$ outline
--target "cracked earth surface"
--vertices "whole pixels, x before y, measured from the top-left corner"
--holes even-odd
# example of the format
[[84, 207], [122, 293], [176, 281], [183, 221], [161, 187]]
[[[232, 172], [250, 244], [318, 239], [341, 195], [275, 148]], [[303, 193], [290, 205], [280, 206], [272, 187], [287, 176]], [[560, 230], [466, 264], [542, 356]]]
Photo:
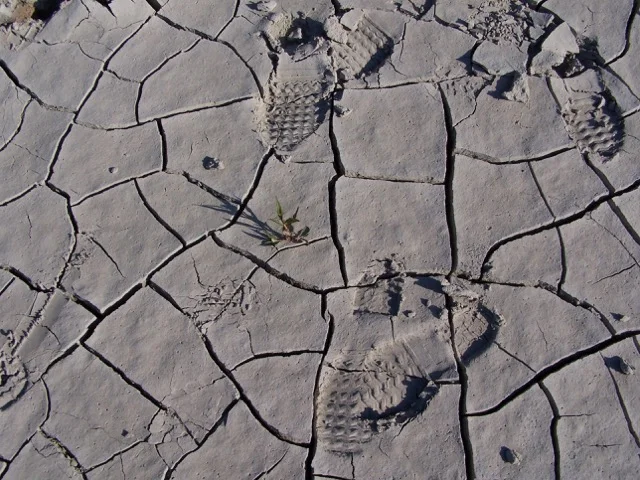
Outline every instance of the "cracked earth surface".
[[45, 11], [32, 1], [0, 0], [0, 312], [0, 479], [349, 479], [636, 479], [640, 470], [640, 321], [640, 26], [639, 0], [260, 0], [68, 0]]

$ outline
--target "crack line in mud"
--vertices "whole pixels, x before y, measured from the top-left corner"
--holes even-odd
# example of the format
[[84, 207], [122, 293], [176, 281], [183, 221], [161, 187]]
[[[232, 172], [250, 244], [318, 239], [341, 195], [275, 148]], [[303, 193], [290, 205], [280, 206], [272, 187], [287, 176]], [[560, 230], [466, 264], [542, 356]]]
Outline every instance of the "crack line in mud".
[[322, 354], [325, 352], [322, 350], [303, 349], [299, 350], [287, 350], [272, 352], [264, 352], [252, 355], [252, 356], [246, 359], [241, 361], [229, 370], [232, 372], [245, 365], [257, 360], [272, 358], [282, 358], [298, 356], [309, 354]]
[[[288, 438], [265, 420], [247, 396], [242, 386], [232, 373], [216, 354], [208, 337], [201, 332], [196, 326], [197, 333], [211, 359], [222, 372], [227, 379], [233, 384], [241, 400], [247, 407], [255, 419], [262, 427], [279, 440], [283, 442], [305, 448], [309, 448], [311, 444], [304, 442], [298, 442]], [[163, 298], [185, 317], [191, 319], [185, 312], [168, 292], [161, 290]]]
[[86, 201], [94, 197], [102, 194], [113, 189], [121, 186], [134, 180], [143, 179], [161, 172], [163, 170], [157, 169], [153, 170], [140, 175], [124, 178], [121, 180], [89, 193], [77, 200], [73, 203], [71, 203], [71, 207], [76, 207], [80, 205]]
[[474, 480], [476, 476], [475, 472], [473, 456], [473, 448], [469, 429], [467, 407], [466, 408], [468, 389], [468, 377], [466, 369], [456, 346], [455, 337], [454, 309], [455, 307], [454, 300], [450, 295], [443, 293], [447, 310], [450, 333], [450, 342], [454, 356], [458, 373], [460, 384], [460, 396], [458, 406], [458, 416], [460, 427], [460, 438], [463, 446], [466, 476], [467, 480]]
[[[513, 234], [502, 239], [493, 244], [488, 250], [482, 263], [483, 267], [489, 262], [492, 255], [500, 248], [506, 244], [524, 237], [534, 235], [550, 229], [566, 225], [582, 218], [606, 202], [620, 196], [633, 191], [640, 187], [640, 178], [630, 185], [622, 189], [602, 195], [593, 200], [582, 210], [557, 219], [545, 224], [529, 229], [525, 231]], [[482, 268], [482, 272], [479, 279], [483, 280], [486, 268]]]
[[[271, 148], [264, 154], [257, 167], [253, 179], [247, 191], [242, 199], [239, 203], [238, 208], [229, 221], [221, 227], [215, 229], [215, 232], [222, 232], [235, 225], [243, 214], [252, 198], [260, 183], [264, 171], [271, 158], [274, 158], [275, 152], [273, 148]], [[207, 191], [221, 200], [236, 204], [239, 202], [235, 199], [232, 199], [211, 189], [205, 185]], [[191, 178], [186, 171], [182, 174], [191, 182]]]
[[[157, 14], [157, 17], [162, 20], [170, 26], [176, 29], [189, 32], [201, 38], [200, 39], [223, 45], [231, 50], [236, 57], [242, 62], [250, 73], [255, 83], [261, 98], [264, 96], [263, 88], [255, 71], [239, 53], [234, 46], [227, 42], [218, 38], [223, 32], [226, 26], [214, 37], [196, 29], [186, 27], [175, 22], [161, 14]], [[230, 24], [235, 16], [234, 16], [229, 22]], [[237, 3], [236, 8], [240, 7]]]
[[515, 165], [524, 163], [537, 162], [549, 159], [572, 150], [577, 150], [576, 146], [572, 145], [557, 148], [548, 152], [530, 157], [525, 157], [505, 160], [500, 158], [493, 157], [489, 155], [463, 148], [455, 148], [453, 153], [494, 165]]
[[313, 410], [311, 430], [311, 439], [308, 454], [305, 461], [305, 480], [314, 480], [314, 473], [313, 462], [318, 446], [318, 438], [316, 426], [318, 413], [318, 409], [320, 390], [320, 381], [322, 369], [327, 355], [332, 343], [335, 325], [334, 317], [326, 310], [327, 306], [327, 301], [326, 294], [322, 294], [321, 313], [325, 320], [328, 316], [327, 327], [327, 332], [321, 359], [319, 364], [314, 383], [313, 402]]
[[158, 222], [181, 243], [182, 247], [185, 248], [187, 244], [183, 237], [164, 220], [153, 207], [149, 204], [140, 187], [137, 179], [134, 179], [133, 182], [140, 198], [143, 203], [145, 207]]
[[447, 133], [445, 179], [444, 183], [445, 187], [445, 211], [448, 230], [451, 259], [450, 273], [456, 272], [458, 266], [457, 235], [455, 220], [454, 201], [455, 194], [453, 185], [455, 170], [455, 153], [456, 133], [453, 122], [449, 105], [442, 87], [438, 84], [438, 89], [442, 104], [445, 127]]
[[529, 380], [514, 390], [501, 401], [492, 407], [475, 412], [466, 413], [467, 417], [484, 416], [497, 412], [514, 400], [527, 391], [533, 386], [544, 380], [551, 375], [559, 371], [565, 367], [590, 355], [594, 354], [634, 336], [640, 334], [640, 329], [622, 332], [593, 345], [577, 351], [541, 369]]
[[626, 55], [631, 47], [631, 43], [630, 39], [631, 33], [633, 27], [634, 19], [637, 21], [636, 17], [639, 11], [640, 7], [640, 0], [634, 0], [632, 7], [625, 29], [625, 44], [621, 52], [605, 63], [605, 66], [609, 66]]
[[5, 61], [0, 58], [0, 68], [6, 75], [10, 79], [14, 86], [27, 94], [31, 99], [35, 101], [43, 108], [48, 110], [65, 112], [70, 113], [74, 113], [75, 111], [66, 107], [51, 105], [43, 101], [31, 90], [20, 82], [16, 75], [13, 73], [5, 62]]
[[561, 417], [557, 404], [551, 393], [541, 380], [538, 385], [545, 395], [548, 401], [550, 407], [553, 413], [553, 417], [550, 426], [550, 434], [554, 455], [554, 466], [555, 480], [561, 480], [561, 455], [559, 439], [557, 433], [558, 423]]
[[[106, 459], [84, 469], [84, 473], [89, 473], [109, 463], [118, 457], [132, 450], [138, 446], [142, 444], [147, 442], [151, 435], [151, 432], [143, 438], [135, 442], [116, 452]], [[158, 412], [162, 411], [160, 408]]]
[[161, 154], [162, 162], [161, 171], [166, 172], [168, 167], [168, 154], [167, 139], [165, 130], [160, 119], [157, 119], [156, 122], [161, 141]]
[[158, 0], [146, 0], [147, 4], [156, 12], [158, 12], [162, 7], [162, 6]]
[[84, 466], [83, 468], [80, 463], [74, 454], [58, 439], [44, 430], [44, 426], [40, 426], [37, 431], [47, 439], [51, 445], [53, 445], [60, 453], [64, 457], [69, 461], [70, 466], [76, 473], [80, 474], [83, 479], [86, 479]]
[[[561, 272], [557, 287], [558, 293], [562, 288], [566, 279], [567, 271], [566, 254], [564, 242], [561, 231], [559, 227], [555, 227], [556, 234], [558, 238], [560, 249]], [[547, 209], [555, 221], [558, 219], [550, 204], [538, 179], [534, 169], [532, 163], [528, 162], [527, 164], [531, 175], [538, 191]]]
[[230, 244], [227, 244], [218, 237], [214, 231], [210, 235], [216, 244], [222, 248], [229, 250], [246, 258], [265, 271], [269, 274], [297, 288], [319, 294], [324, 292], [317, 287], [295, 279], [291, 277], [287, 274], [276, 269], [252, 253]]
[[6, 149], [20, 132], [22, 128], [24, 123], [25, 115], [27, 109], [30, 105], [33, 100], [30, 98], [25, 104], [21, 112], [19, 122], [14, 132], [10, 135], [2, 146], [0, 146], [0, 152]]
[[[140, 122], [139, 109], [143, 88], [147, 80], [161, 69], [170, 61], [174, 58], [195, 48], [202, 39], [198, 38], [193, 43], [165, 58], [155, 67], [151, 70], [139, 81], [139, 85], [137, 91], [136, 100], [134, 104], [134, 114], [136, 121], [136, 125], [140, 125], [147, 122]], [[146, 120], [151, 121], [156, 120], [156, 118]], [[158, 16], [159, 19], [164, 17]]]
[[340, 240], [337, 206], [337, 198], [336, 185], [338, 180], [345, 175], [345, 169], [341, 159], [341, 156], [334, 128], [335, 108], [335, 98], [336, 92], [335, 88], [331, 95], [329, 115], [329, 132], [330, 144], [334, 160], [333, 164], [336, 175], [328, 182], [329, 200], [329, 211], [331, 232], [331, 236], [338, 255], [339, 265], [342, 278], [345, 286], [349, 284], [348, 274], [346, 264], [345, 250]]
[[[606, 365], [605, 361], [605, 367], [607, 369], [616, 392], [616, 394], [618, 401], [626, 422], [629, 433], [632, 437], [638, 449], [640, 449], [640, 438], [634, 428], [633, 423], [629, 414], [629, 411], [625, 403], [617, 381], [610, 368]], [[600, 355], [604, 363], [605, 359], [601, 352]]]
[[583, 159], [587, 165], [598, 177], [609, 193], [612, 197], [607, 200], [607, 203], [634, 241], [640, 246], [640, 237], [616, 203], [613, 200], [613, 196], [616, 192], [615, 188], [608, 178], [591, 160], [587, 154], [583, 154]]
[[181, 425], [190, 436], [195, 439], [195, 436], [186, 424], [180, 417], [176, 411], [165, 405], [148, 392], [139, 384], [133, 380], [121, 369], [99, 352], [93, 348], [86, 344], [85, 340], [80, 340], [80, 346], [82, 347], [116, 374], [126, 383], [137, 391], [142, 396], [160, 410], [170, 413], [175, 416]]
[[234, 11], [230, 18], [229, 19], [225, 24], [218, 32], [215, 36], [215, 40], [218, 40], [219, 38], [224, 32], [227, 28], [236, 18], [239, 10], [240, 4], [240, 0], [235, 0]]
[[22, 198], [28, 194], [33, 190], [39, 186], [37, 183], [35, 183], [22, 192], [12, 197], [11, 197], [0, 203], [0, 207], [3, 207], [8, 205]]
[[231, 411], [241, 400], [237, 398], [230, 402], [228, 406], [224, 409], [220, 417], [209, 431], [205, 434], [200, 442], [196, 442], [197, 448], [186, 453], [175, 462], [174, 465], [168, 468], [163, 476], [163, 480], [169, 480], [180, 464], [188, 457], [199, 450], [207, 441], [221, 426], [226, 424], [228, 416]]

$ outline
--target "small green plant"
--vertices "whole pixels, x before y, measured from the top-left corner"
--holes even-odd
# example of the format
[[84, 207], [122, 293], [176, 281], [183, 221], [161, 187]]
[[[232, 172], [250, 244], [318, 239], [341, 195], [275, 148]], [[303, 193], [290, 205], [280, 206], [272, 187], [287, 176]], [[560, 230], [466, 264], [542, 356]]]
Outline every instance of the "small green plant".
[[276, 225], [279, 231], [270, 227], [263, 232], [265, 237], [265, 243], [274, 246], [281, 242], [299, 243], [306, 242], [306, 238], [309, 234], [310, 228], [306, 226], [300, 230], [296, 230], [295, 224], [299, 222], [298, 216], [299, 206], [291, 217], [286, 217], [280, 203], [276, 197], [276, 217], [268, 220]]

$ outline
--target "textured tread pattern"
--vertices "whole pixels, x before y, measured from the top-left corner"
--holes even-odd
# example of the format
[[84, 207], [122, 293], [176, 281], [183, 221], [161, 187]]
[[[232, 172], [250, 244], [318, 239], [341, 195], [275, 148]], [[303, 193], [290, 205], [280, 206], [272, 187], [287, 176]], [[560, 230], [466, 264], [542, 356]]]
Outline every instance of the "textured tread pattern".
[[598, 154], [606, 158], [615, 155], [619, 150], [622, 144], [624, 127], [623, 120], [614, 101], [605, 95], [595, 93], [578, 98], [570, 98], [563, 107], [562, 115], [567, 131], [581, 153]]
[[337, 69], [341, 70], [346, 78], [359, 78], [378, 69], [391, 53], [393, 49], [393, 41], [367, 17], [363, 16], [356, 30], [348, 32], [344, 43], [333, 42], [334, 58]]
[[362, 445], [372, 440], [375, 434], [391, 427], [404, 424], [414, 418], [424, 410], [437, 391], [437, 387], [423, 374], [412, 351], [412, 347], [420, 344], [419, 339], [409, 337], [403, 340], [384, 344], [368, 352], [362, 361], [351, 361], [344, 359], [340, 366], [334, 366], [323, 383], [319, 398], [318, 421], [317, 430], [319, 439], [332, 451], [340, 453], [356, 453], [361, 451]]
[[277, 72], [271, 79], [265, 101], [264, 117], [262, 121], [262, 128], [265, 142], [279, 150], [286, 151], [291, 151], [306, 138], [315, 132], [325, 118], [329, 106], [327, 98], [329, 87], [329, 83], [322, 74], [311, 72], [301, 75], [292, 75], [285, 72]]

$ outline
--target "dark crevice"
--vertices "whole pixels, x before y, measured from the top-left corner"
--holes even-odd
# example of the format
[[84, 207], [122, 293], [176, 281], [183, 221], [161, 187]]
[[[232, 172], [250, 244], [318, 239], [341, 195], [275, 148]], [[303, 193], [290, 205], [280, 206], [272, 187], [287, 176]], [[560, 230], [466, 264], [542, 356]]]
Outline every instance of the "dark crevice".
[[[587, 155], [583, 155], [583, 159], [589, 168], [593, 171], [610, 193], [609, 197], [607, 199], [607, 203], [613, 212], [618, 218], [626, 230], [636, 243], [640, 246], [640, 237], [619, 207], [612, 199], [619, 195], [616, 192], [615, 188], [601, 170], [597, 168]], [[619, 191], [627, 194], [627, 189], [624, 189]], [[629, 191], [633, 190], [632, 187]], [[633, 256], [628, 252], [631, 257]], [[636, 181], [633, 185], [637, 183]]]
[[514, 160], [504, 160], [463, 148], [455, 148], [454, 153], [458, 154], [487, 163], [497, 165], [512, 165], [532, 162], [536, 162], [549, 159], [569, 151], [577, 149], [575, 146], [564, 146], [543, 154], [530, 157], [513, 159]]
[[17, 88], [29, 95], [31, 99], [35, 101], [42, 107], [48, 110], [61, 111], [61, 112], [74, 113], [74, 110], [64, 107], [51, 105], [44, 102], [31, 90], [20, 82], [16, 75], [13, 73], [5, 62], [5, 61], [0, 58], [0, 68]]
[[286, 350], [275, 352], [268, 352], [258, 353], [253, 355], [249, 358], [243, 360], [230, 369], [231, 372], [235, 372], [239, 368], [245, 365], [252, 363], [253, 361], [270, 358], [282, 358], [291, 357], [309, 354], [323, 354], [323, 351], [318, 350], [306, 349], [300, 350], [292, 350], [288, 351]]
[[144, 438], [129, 445], [123, 449], [116, 452], [104, 460], [89, 467], [85, 468], [85, 473], [89, 473], [109, 463], [115, 459], [115, 458], [120, 456], [135, 448], [139, 445], [147, 441], [151, 434], [150, 433]]
[[[196, 186], [218, 200], [229, 205], [234, 204], [240, 206], [240, 201], [236, 199], [219, 192], [210, 187], [201, 181], [191, 176], [191, 174], [186, 171], [182, 171], [180, 174], [190, 183]], [[221, 228], [226, 230], [227, 226]], [[170, 174], [173, 172], [169, 172]]]
[[527, 163], [529, 170], [538, 191], [548, 211], [554, 220], [558, 220], [552, 208], [549, 203], [547, 198], [536, 175], [531, 163]]
[[[491, 256], [500, 248], [506, 244], [524, 237], [534, 235], [550, 229], [566, 225], [582, 218], [606, 202], [624, 194], [628, 193], [636, 189], [640, 186], [640, 178], [628, 187], [622, 189], [599, 197], [589, 203], [586, 208], [580, 211], [539, 226], [532, 228], [528, 230], [511, 235], [500, 240], [490, 247], [482, 263], [483, 266], [489, 262]], [[480, 278], [482, 280], [485, 270], [484, 268]]]
[[627, 20], [627, 24], [625, 30], [625, 45], [623, 49], [620, 53], [610, 60], [606, 62], [607, 67], [613, 63], [626, 55], [631, 47], [631, 43], [630, 38], [634, 20], [639, 11], [640, 5], [640, 0], [635, 0], [633, 4], [631, 12]]
[[3, 207], [8, 205], [22, 198], [39, 186], [35, 184], [34, 184], [22, 192], [0, 203], [0, 207]]
[[81, 340], [80, 345], [91, 354], [121, 378], [126, 383], [137, 391], [141, 395], [158, 409], [171, 414], [177, 419], [188, 434], [193, 438], [195, 438], [194, 434], [188, 427], [175, 410], [165, 405], [154, 397], [139, 384], [131, 379], [127, 374], [99, 352], [86, 344], [85, 340]]
[[[254, 70], [248, 63], [239, 53], [234, 46], [229, 43], [218, 38], [222, 33], [226, 27], [226, 26], [214, 37], [195, 29], [185, 27], [174, 22], [168, 18], [158, 13], [157, 17], [164, 21], [170, 26], [179, 30], [186, 31], [196, 35], [202, 39], [223, 45], [230, 49], [239, 60], [243, 63], [250, 73], [257, 87], [261, 99], [264, 95], [263, 88]], [[238, 8], [239, 4], [236, 4], [236, 8]], [[228, 22], [230, 23], [233, 18]]]
[[339, 237], [339, 227], [336, 201], [336, 184], [340, 177], [340, 175], [336, 175], [329, 181], [328, 188], [330, 226], [331, 228], [331, 239], [338, 254], [339, 266], [342, 279], [345, 286], [349, 284], [348, 274], [347, 272], [345, 251]]
[[336, 183], [341, 177], [345, 175], [345, 170], [341, 160], [341, 156], [334, 128], [335, 108], [335, 100], [336, 92], [335, 89], [331, 96], [329, 116], [329, 133], [331, 149], [333, 154], [334, 161], [333, 163], [336, 174], [329, 182], [328, 186], [329, 194], [329, 209], [331, 230], [331, 234], [333, 242], [338, 254], [339, 264], [342, 278], [345, 286], [349, 284], [346, 262], [345, 251], [340, 239], [339, 232], [339, 226], [337, 208]]
[[[80, 338], [79, 342], [86, 342], [92, 335], [95, 330], [102, 320], [127, 303], [132, 296], [150, 282], [150, 278], [172, 261], [177, 257], [207, 239], [209, 235], [204, 235], [191, 242], [185, 247], [178, 250], [173, 253], [151, 270], [144, 279], [133, 286], [116, 300], [106, 307], [102, 311], [87, 301], [72, 293], [66, 291], [63, 286], [57, 287], [75, 302], [81, 305], [95, 316], [95, 319], [89, 324]], [[43, 376], [47, 372], [56, 364], [71, 354], [78, 347], [78, 343], [75, 343], [55, 358], [47, 368]], [[43, 290], [41, 291], [48, 292], [53, 290]]]
[[194, 34], [202, 39], [214, 42], [216, 41], [214, 37], [199, 30], [192, 28], [184, 26], [175, 22], [162, 14], [155, 15], [170, 26], [176, 29], [181, 31], [185, 31]]
[[80, 205], [86, 201], [94, 197], [102, 194], [113, 189], [121, 186], [134, 180], [142, 179], [156, 174], [162, 170], [154, 170], [138, 176], [130, 177], [126, 178], [85, 195], [78, 200], [71, 204], [72, 207], [76, 207]]
[[[153, 75], [165, 66], [169, 61], [183, 53], [187, 52], [194, 48], [202, 40], [199, 38], [190, 45], [183, 49], [176, 52], [162, 60], [157, 66], [150, 71], [140, 80], [137, 93], [136, 100], [134, 106], [134, 113], [136, 121], [136, 125], [140, 125], [147, 122], [156, 120], [156, 118], [148, 120], [144, 122], [140, 122], [139, 111], [139, 107], [145, 82]], [[163, 19], [162, 15], [157, 17]]]
[[494, 340], [492, 343], [501, 351], [514, 360], [519, 363], [532, 372], [535, 373], [536, 371], [529, 365], [526, 362], [510, 352], [504, 347], [501, 344]]
[[154, 16], [150, 16], [144, 21], [128, 36], [117, 45], [109, 54], [104, 61], [101, 68], [88, 91], [84, 95], [74, 115], [74, 121], [76, 121], [82, 110], [82, 109], [94, 91], [96, 90], [100, 80], [107, 69], [111, 60], [123, 47], [129, 40], [139, 33], [139, 32], [150, 20]]
[[616, 392], [616, 394], [618, 401], [626, 422], [629, 433], [632, 437], [638, 449], [640, 449], [640, 438], [635, 430], [627, 407], [614, 375], [601, 352], [600, 354], [604, 362]]
[[282, 461], [285, 457], [289, 451], [285, 451], [285, 453], [270, 467], [266, 470], [255, 476], [253, 480], [258, 480], [264, 477], [277, 468], [277, 467]]
[[126, 278], [115, 259], [111, 256], [104, 246], [98, 240], [92, 236], [87, 234], [82, 234], [97, 246], [109, 260], [116, 269], [119, 274], [123, 279]]
[[17, 126], [15, 131], [8, 137], [2, 146], [0, 146], [0, 152], [6, 149], [20, 132], [24, 124], [25, 114], [28, 107], [30, 106], [32, 99], [29, 99], [25, 104], [22, 109], [20, 116], [19, 122]]
[[168, 151], [166, 134], [164, 128], [160, 119], [157, 119], [156, 122], [158, 130], [161, 140], [161, 159], [162, 164], [161, 169], [163, 172], [167, 170], [168, 164]]
[[14, 283], [15, 279], [16, 278], [10, 278], [5, 285], [1, 288], [0, 289], [0, 297], [4, 294], [9, 287]]
[[158, 0], [146, 0], [146, 1], [152, 9], [156, 12], [158, 12], [162, 7]]
[[170, 233], [181, 243], [183, 248], [186, 248], [187, 244], [183, 237], [164, 220], [152, 207], [148, 202], [145, 197], [138, 184], [137, 180], [134, 180], [134, 184], [141, 200], [146, 208], [161, 225]]
[[568, 270], [567, 263], [567, 254], [563, 236], [560, 228], [556, 227], [556, 231], [557, 233], [560, 246], [561, 266], [561, 273], [557, 288], [557, 292], [561, 292], [563, 288], [565, 283]]
[[297, 288], [315, 293], [323, 293], [323, 291], [317, 287], [297, 280], [291, 277], [285, 273], [278, 270], [273, 267], [266, 262], [250, 252], [224, 242], [214, 233], [211, 233], [211, 237], [217, 245], [242, 256], [246, 258], [271, 275]]
[[455, 335], [454, 313], [455, 303], [450, 295], [444, 293], [447, 308], [450, 333], [450, 341], [456, 364], [460, 383], [460, 397], [458, 407], [458, 413], [460, 428], [460, 437], [464, 452], [465, 467], [467, 480], [474, 480], [476, 476], [475, 472], [473, 456], [473, 449], [470, 435], [466, 408], [468, 389], [468, 377], [465, 366], [463, 362], [456, 346]]
[[447, 132], [446, 155], [445, 186], [445, 210], [449, 236], [449, 241], [451, 256], [451, 265], [450, 272], [456, 271], [458, 267], [457, 236], [455, 223], [454, 200], [454, 190], [453, 186], [455, 167], [455, 152], [456, 134], [452, 119], [451, 111], [442, 87], [438, 85], [438, 90], [440, 94], [443, 110], [445, 126]]
[[598, 309], [594, 305], [590, 304], [584, 300], [580, 300], [574, 297], [564, 290], [557, 290], [547, 285], [541, 285], [536, 288], [541, 288], [555, 295], [560, 299], [576, 307], [584, 309], [597, 316], [611, 335], [615, 335], [616, 331], [611, 324], [605, 315]]
[[333, 339], [334, 329], [335, 323], [332, 315], [326, 311], [326, 295], [322, 295], [321, 310], [323, 317], [328, 314], [328, 326], [321, 360], [319, 364], [315, 379], [313, 396], [314, 402], [311, 430], [312, 434], [308, 454], [305, 461], [305, 480], [314, 480], [314, 473], [313, 462], [318, 446], [318, 439], [316, 427], [320, 389], [320, 379], [323, 366]]
[[48, 167], [47, 175], [45, 179], [45, 183], [51, 184], [51, 179], [53, 175], [55, 166], [58, 160], [63, 144], [67, 137], [70, 133], [73, 127], [73, 119], [67, 127], [59, 139], [54, 150], [54, 152]]
[[158, 120], [164, 120], [179, 116], [203, 111], [216, 108], [223, 108], [234, 104], [251, 100], [255, 100], [253, 96], [243, 96], [208, 105], [194, 107], [179, 111], [150, 118], [131, 125], [110, 127], [103, 127], [77, 121], [74, 121], [75, 124], [95, 130], [108, 131], [115, 131], [128, 130], [136, 128]]
[[229, 414], [233, 408], [237, 405], [240, 400], [235, 398], [223, 411], [220, 417], [209, 431], [204, 436], [198, 444], [197, 448], [185, 454], [177, 460], [175, 464], [167, 469], [163, 477], [163, 480], [169, 480], [175, 472], [179, 465], [190, 455], [198, 451], [217, 430], [222, 426], [226, 425]]
[[[221, 232], [233, 226], [243, 214], [259, 185], [265, 169], [270, 160], [275, 154], [274, 148], [270, 148], [262, 158], [257, 167], [255, 175], [249, 188], [238, 206], [236, 211], [226, 225], [216, 230], [217, 232]], [[237, 200], [225, 196], [205, 186], [208, 192], [227, 203], [233, 203], [237, 204]], [[187, 179], [191, 181], [191, 178], [185, 173]]]
[[591, 346], [575, 352], [540, 370], [528, 381], [514, 390], [495, 406], [479, 411], [466, 414], [469, 416], [482, 416], [491, 414], [496, 412], [527, 391], [533, 386], [544, 380], [550, 375], [559, 371], [563, 368], [590, 355], [597, 353], [609, 347], [636, 335], [640, 334], [640, 330], [633, 330], [617, 334], [598, 343]]
[[14, 267], [6, 265], [0, 265], [0, 269], [6, 271], [15, 277], [19, 279], [25, 284], [27, 285], [30, 290], [42, 293], [49, 293], [53, 292], [53, 288], [49, 288], [38, 284], [31, 279], [25, 274], [19, 270]]
[[220, 36], [221, 36], [236, 17], [237, 17], [240, 6], [240, 0], [235, 0], [234, 10], [233, 13], [227, 22], [225, 22], [224, 26], [219, 30], [215, 37], [216, 40], [218, 40]]
[[58, 439], [44, 430], [43, 426], [39, 426], [38, 430], [69, 462], [72, 469], [84, 479], [86, 479], [85, 470], [80, 463], [75, 455]]
[[611, 209], [617, 217], [634, 241], [640, 246], [640, 236], [633, 227], [622, 211], [614, 201], [610, 200], [609, 199], [608, 204]]
[[[347, 178], [387, 182], [398, 183], [421, 184], [443, 186], [444, 184], [443, 182], [439, 182], [434, 179], [432, 180], [416, 180], [408, 179], [388, 178], [380, 176], [369, 176], [360, 174], [356, 172], [345, 172], [344, 176]], [[293, 162], [296, 163], [312, 163], [310, 162]], [[315, 162], [318, 163], [325, 163], [323, 162]]]
[[[566, 279], [567, 269], [565, 246], [560, 227], [555, 228], [560, 248], [561, 272], [557, 287], [557, 291], [560, 292]], [[550, 204], [538, 179], [532, 164], [528, 163], [529, 170], [539, 193], [546, 207], [554, 221], [558, 220]]]
[[131, 379], [119, 368], [100, 353], [85, 343], [85, 341], [80, 341], [81, 346], [100, 361], [115, 373], [126, 383], [133, 388], [157, 408], [166, 412], [170, 409], [163, 404], [149, 393], [139, 384]]
[[[268, 432], [281, 441], [290, 444], [305, 448], [309, 447], [309, 443], [298, 442], [288, 438], [267, 422], [248, 398], [242, 386], [237, 380], [230, 369], [222, 362], [215, 352], [208, 337], [201, 332], [200, 329], [196, 329], [200, 338], [204, 345], [210, 357], [228, 380], [233, 384], [237, 391], [241, 400], [247, 407], [256, 421], [262, 425]], [[179, 312], [187, 318], [190, 318], [170, 294], [163, 289], [159, 289], [158, 292], [166, 300]]]
[[558, 427], [558, 423], [561, 417], [558, 406], [550, 392], [543, 382], [539, 382], [538, 385], [545, 395], [553, 413], [553, 417], [550, 426], [550, 434], [554, 455], [554, 464], [555, 480], [561, 480], [561, 463], [560, 446], [557, 431]]

